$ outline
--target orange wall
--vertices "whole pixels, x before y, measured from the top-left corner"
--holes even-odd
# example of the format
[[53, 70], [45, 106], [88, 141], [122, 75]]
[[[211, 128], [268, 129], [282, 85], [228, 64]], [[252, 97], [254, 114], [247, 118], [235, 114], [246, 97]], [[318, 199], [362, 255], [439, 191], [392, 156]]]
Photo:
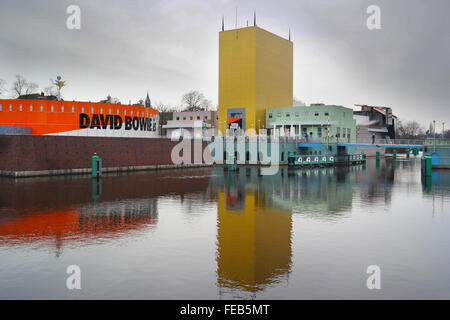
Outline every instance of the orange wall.
[[[94, 114], [106, 114], [117, 115], [117, 110], [119, 110], [119, 115], [123, 118], [126, 109], [126, 115], [134, 117], [138, 115], [140, 117], [152, 117], [158, 114], [157, 110], [150, 108], [135, 106], [100, 103], [69, 101], [41, 100], [5, 99], [0, 99], [1, 110], [0, 113], [0, 126], [6, 126], [29, 127], [32, 129], [32, 133], [37, 135], [57, 133], [80, 129], [79, 126], [79, 113], [87, 113], [90, 117]], [[19, 110], [22, 105], [22, 111]], [[72, 113], [72, 107], [75, 109]], [[61, 110], [64, 106], [64, 111]], [[84, 112], [81, 111], [84, 107]], [[32, 105], [32, 112], [30, 108]]]

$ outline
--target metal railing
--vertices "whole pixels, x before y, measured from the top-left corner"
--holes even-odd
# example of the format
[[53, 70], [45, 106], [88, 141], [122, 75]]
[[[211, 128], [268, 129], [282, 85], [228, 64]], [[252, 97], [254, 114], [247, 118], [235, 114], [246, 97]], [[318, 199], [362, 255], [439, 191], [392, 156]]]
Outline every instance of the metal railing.
[[375, 142], [373, 143], [371, 138], [357, 138], [357, 143], [359, 144], [375, 144], [390, 145], [388, 144], [397, 145], [423, 145], [424, 140], [418, 139], [375, 139]]
[[[255, 135], [253, 136], [235, 136], [234, 139], [244, 139], [245, 142], [248, 142], [252, 139], [256, 140], [257, 139], [261, 140], [263, 139], [268, 142], [274, 141], [285, 142], [300, 143], [343, 144], [354, 144], [348, 137], [342, 137], [338, 138], [334, 137], [306, 137], [299, 135], [282, 136], [266, 135]], [[392, 145], [400, 145], [423, 146], [450, 146], [450, 139], [375, 139], [373, 143], [371, 138], [357, 138], [356, 140], [356, 144]], [[203, 140], [211, 141], [211, 137], [204, 137]], [[232, 136], [225, 137], [229, 140]], [[222, 138], [224, 136], [217, 136]]]

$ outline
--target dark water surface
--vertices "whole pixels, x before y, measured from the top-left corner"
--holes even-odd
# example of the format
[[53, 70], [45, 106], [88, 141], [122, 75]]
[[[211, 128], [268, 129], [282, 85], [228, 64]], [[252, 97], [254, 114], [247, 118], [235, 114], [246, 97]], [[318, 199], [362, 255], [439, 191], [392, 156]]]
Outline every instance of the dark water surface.
[[[273, 176], [258, 176], [257, 168], [243, 169], [229, 176], [220, 168], [194, 169], [104, 176], [99, 184], [88, 177], [41, 178], [16, 180], [0, 179], [0, 299], [43, 298], [121, 298], [180, 299], [251, 298], [280, 299], [349, 298], [450, 298], [450, 171], [434, 172], [431, 179], [422, 182], [419, 161], [382, 160], [379, 166], [370, 158], [367, 164], [348, 168], [303, 169], [292, 172], [286, 169]], [[77, 264], [81, 269], [81, 290], [67, 290], [66, 285], [66, 267]], [[367, 290], [368, 265], [378, 265], [381, 269], [381, 290]]]

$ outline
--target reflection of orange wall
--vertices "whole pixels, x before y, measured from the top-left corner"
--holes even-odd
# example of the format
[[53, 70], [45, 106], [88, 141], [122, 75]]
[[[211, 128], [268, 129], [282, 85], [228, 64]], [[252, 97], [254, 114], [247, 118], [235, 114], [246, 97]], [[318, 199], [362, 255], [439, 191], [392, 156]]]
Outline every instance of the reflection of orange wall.
[[14, 243], [50, 239], [73, 241], [89, 237], [101, 237], [106, 236], [111, 237], [123, 235], [126, 231], [142, 229], [148, 225], [157, 223], [155, 218], [147, 214], [130, 214], [125, 212], [124, 214], [109, 214], [106, 211], [100, 214], [80, 214], [79, 209], [66, 209], [43, 212], [32, 212], [21, 215], [15, 214], [12, 218], [0, 223], [0, 244], [7, 244], [14, 241]]
[[40, 237], [45, 238], [50, 237], [59, 238], [79, 233], [78, 211], [73, 209], [69, 209], [65, 210], [61, 210], [48, 212], [25, 214], [19, 217], [0, 223], [0, 236], [9, 238], [7, 240], [12, 240], [28, 238]]
[[[84, 108], [84, 112], [91, 117], [93, 113], [99, 115], [101, 111], [105, 114], [117, 115], [118, 108], [123, 121], [125, 109], [127, 116], [131, 116], [131, 112], [133, 112], [133, 117], [139, 115], [139, 117], [152, 117], [159, 113], [155, 109], [136, 106], [123, 105], [100, 103], [45, 100], [4, 99], [0, 99], [1, 110], [0, 113], [0, 125], [6, 126], [29, 127], [32, 129], [32, 134], [38, 135], [64, 132], [79, 129], [79, 114], [82, 113], [82, 108]], [[22, 104], [22, 111], [19, 110]], [[44, 108], [41, 113], [41, 106]], [[53, 112], [50, 110], [53, 105]], [[29, 109], [32, 105], [32, 111]], [[92, 108], [95, 110], [92, 114]], [[73, 106], [74, 112], [71, 111]], [[64, 111], [61, 110], [64, 106]]]
[[227, 210], [225, 192], [219, 190], [218, 195], [218, 280], [219, 284], [226, 286], [238, 285], [248, 291], [259, 291], [260, 286], [272, 282], [278, 276], [289, 272], [291, 255], [291, 212], [278, 211], [275, 209], [265, 208], [264, 198], [258, 198], [256, 194], [250, 191], [245, 191], [245, 208], [238, 210]]

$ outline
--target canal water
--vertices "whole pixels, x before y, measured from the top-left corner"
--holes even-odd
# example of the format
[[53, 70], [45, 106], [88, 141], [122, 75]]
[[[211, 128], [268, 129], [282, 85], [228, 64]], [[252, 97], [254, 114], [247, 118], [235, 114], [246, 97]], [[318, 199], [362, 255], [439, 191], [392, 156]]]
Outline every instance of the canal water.
[[[259, 176], [257, 168], [241, 168], [239, 172], [227, 173], [221, 167], [113, 175], [104, 176], [98, 181], [79, 176], [12, 180], [0, 179], [0, 299], [42, 298], [75, 299], [85, 298], [164, 299], [331, 299], [450, 298], [450, 171], [434, 172], [431, 178], [422, 180], [419, 159], [393, 161], [389, 158], [376, 164], [374, 159], [368, 159], [367, 164], [349, 167], [289, 170], [285, 168], [272, 176]], [[67, 290], [67, 268], [72, 265], [80, 266], [81, 274], [81, 290]], [[367, 286], [367, 268], [372, 265], [379, 266], [381, 289], [369, 290]]]

